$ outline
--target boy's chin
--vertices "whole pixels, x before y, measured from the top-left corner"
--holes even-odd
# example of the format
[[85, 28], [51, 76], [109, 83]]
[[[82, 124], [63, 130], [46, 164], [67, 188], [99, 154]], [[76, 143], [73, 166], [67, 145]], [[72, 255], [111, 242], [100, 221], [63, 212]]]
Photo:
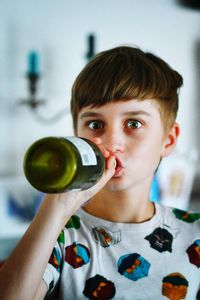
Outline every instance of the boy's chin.
[[105, 189], [110, 192], [116, 192], [124, 190], [128, 187], [127, 186], [121, 182], [120, 182], [114, 178], [115, 179], [112, 179], [108, 182], [107, 183], [105, 186]]

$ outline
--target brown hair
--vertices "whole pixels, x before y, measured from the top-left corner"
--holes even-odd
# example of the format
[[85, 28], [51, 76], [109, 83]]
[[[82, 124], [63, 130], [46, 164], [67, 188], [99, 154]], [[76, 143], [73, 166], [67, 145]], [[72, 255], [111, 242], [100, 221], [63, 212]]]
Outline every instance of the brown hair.
[[77, 117], [81, 109], [87, 106], [97, 107], [113, 101], [136, 99], [139, 100], [150, 99], [154, 99], [158, 102], [162, 120], [165, 131], [169, 130], [176, 118], [178, 107], [178, 92], [183, 83], [183, 78], [178, 72], [174, 70], [164, 61], [151, 53], [144, 52], [140, 49], [126, 46], [120, 46], [97, 54], [94, 59], [89, 62], [80, 73], [76, 79], [72, 88], [71, 109], [75, 134], [77, 129]]

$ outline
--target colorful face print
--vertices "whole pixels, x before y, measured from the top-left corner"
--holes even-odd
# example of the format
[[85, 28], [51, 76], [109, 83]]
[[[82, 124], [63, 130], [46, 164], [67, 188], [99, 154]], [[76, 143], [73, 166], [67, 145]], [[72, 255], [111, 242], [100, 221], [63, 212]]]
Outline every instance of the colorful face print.
[[144, 277], [148, 276], [148, 274], [150, 267], [150, 263], [144, 258], [138, 254], [137, 253], [133, 253], [133, 254], [122, 255], [118, 261], [118, 272], [122, 275], [131, 280], [136, 281]]
[[144, 238], [149, 241], [151, 247], [156, 250], [160, 252], [162, 252], [167, 251], [172, 252], [172, 246], [173, 238], [172, 234], [165, 229], [158, 227], [160, 228], [157, 228], [149, 235]]
[[178, 300], [185, 299], [187, 292], [188, 286], [188, 282], [184, 276], [182, 274], [178, 273], [172, 273], [163, 278], [162, 293], [162, 294], [171, 300]]
[[66, 228], [70, 228], [79, 229], [80, 227], [80, 217], [76, 215], [73, 215], [68, 221], [66, 225], [65, 226]]
[[200, 266], [200, 240], [196, 240], [186, 251], [187, 252], [190, 263], [194, 264], [198, 269]]
[[98, 274], [93, 277], [87, 280], [85, 284], [85, 289], [84, 287], [83, 293], [86, 297], [92, 300], [95, 299], [104, 300], [108, 299], [112, 299], [115, 295], [116, 290], [113, 282], [112, 282], [108, 280], [104, 277]]
[[74, 242], [73, 244], [65, 248], [66, 252], [65, 261], [71, 265], [74, 269], [78, 268], [88, 263], [90, 259], [90, 254], [89, 249], [85, 246], [81, 244]]
[[95, 241], [95, 242], [99, 243], [102, 247], [108, 247], [112, 245], [114, 245], [120, 242], [121, 240], [121, 234], [120, 230], [115, 232], [113, 232], [107, 228], [103, 226], [99, 226], [92, 229], [92, 236]]
[[200, 213], [189, 213], [189, 212], [177, 209], [173, 209], [173, 213], [175, 214], [176, 218], [188, 223], [192, 223], [195, 222], [195, 221], [200, 219]]
[[55, 248], [54, 248], [49, 260], [49, 263], [59, 272], [60, 272], [61, 258], [59, 251]]

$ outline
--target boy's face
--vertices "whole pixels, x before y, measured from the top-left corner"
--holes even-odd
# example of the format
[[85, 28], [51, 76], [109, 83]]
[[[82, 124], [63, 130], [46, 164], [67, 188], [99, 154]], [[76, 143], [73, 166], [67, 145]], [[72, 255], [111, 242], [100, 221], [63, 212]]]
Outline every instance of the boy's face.
[[164, 134], [163, 125], [160, 116], [158, 105], [155, 101], [150, 100], [139, 101], [135, 100], [112, 102], [99, 107], [94, 107], [88, 106], [82, 109], [78, 115], [77, 130], [77, 135], [91, 140], [96, 137], [100, 138], [104, 147], [115, 155], [118, 163], [118, 166], [115, 175], [109, 181], [106, 186], [109, 190], [116, 191], [127, 189], [139, 184], [143, 185], [150, 182], [161, 158], [169, 154], [174, 146], [179, 131], [174, 129], [169, 135]]

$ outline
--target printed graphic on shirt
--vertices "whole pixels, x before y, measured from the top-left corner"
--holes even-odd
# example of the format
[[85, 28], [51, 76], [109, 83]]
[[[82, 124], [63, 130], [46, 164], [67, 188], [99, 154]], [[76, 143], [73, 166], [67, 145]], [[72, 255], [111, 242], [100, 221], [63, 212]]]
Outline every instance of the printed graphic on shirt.
[[64, 232], [63, 229], [59, 236], [57, 240], [59, 242], [63, 244], [65, 244], [65, 239]]
[[118, 272], [122, 275], [131, 280], [136, 281], [144, 277], [148, 276], [148, 274], [150, 267], [151, 264], [144, 258], [138, 254], [136, 253], [131, 253], [133, 254], [129, 254], [121, 256], [118, 261]]
[[189, 248], [185, 251], [187, 252], [190, 263], [194, 264], [197, 268], [200, 268], [200, 239], [199, 239], [195, 241], [194, 242], [194, 243], [188, 247]]
[[172, 210], [177, 219], [179, 219], [183, 221], [188, 223], [192, 223], [200, 219], [200, 213], [189, 213], [189, 212], [178, 209], [174, 209]]
[[167, 251], [172, 252], [172, 247], [173, 237], [171, 233], [167, 230], [163, 228], [159, 227], [158, 227], [149, 235], [144, 238], [149, 241], [151, 247], [156, 250], [160, 252], [162, 252]]
[[68, 246], [64, 249], [66, 250], [65, 261], [69, 264], [75, 269], [80, 267], [86, 264], [90, 261], [90, 253], [89, 249], [85, 246], [81, 244], [75, 242], [69, 246]]
[[162, 291], [162, 295], [166, 296], [168, 299], [173, 300], [178, 300], [185, 299], [187, 293], [188, 285], [189, 285], [187, 280], [182, 274], [178, 273], [172, 273], [163, 278]]
[[98, 226], [100, 227], [94, 227], [92, 230], [92, 236], [95, 242], [96, 242], [101, 245], [101, 246], [105, 248], [106, 247], [110, 247], [108, 246], [114, 245], [120, 242], [121, 240], [121, 234], [120, 230], [113, 232], [107, 228], [103, 226]]
[[80, 227], [80, 217], [76, 215], [73, 215], [68, 221], [65, 226], [66, 228], [70, 228], [79, 229]]
[[93, 277], [88, 279], [85, 284], [84, 291], [83, 289], [83, 294], [89, 299], [98, 299], [102, 300], [111, 299], [115, 296], [116, 291], [115, 286], [113, 282], [108, 280], [104, 277], [98, 274]]
[[60, 254], [57, 248], [54, 248], [50, 257], [49, 262], [58, 272], [60, 272], [61, 258]]

